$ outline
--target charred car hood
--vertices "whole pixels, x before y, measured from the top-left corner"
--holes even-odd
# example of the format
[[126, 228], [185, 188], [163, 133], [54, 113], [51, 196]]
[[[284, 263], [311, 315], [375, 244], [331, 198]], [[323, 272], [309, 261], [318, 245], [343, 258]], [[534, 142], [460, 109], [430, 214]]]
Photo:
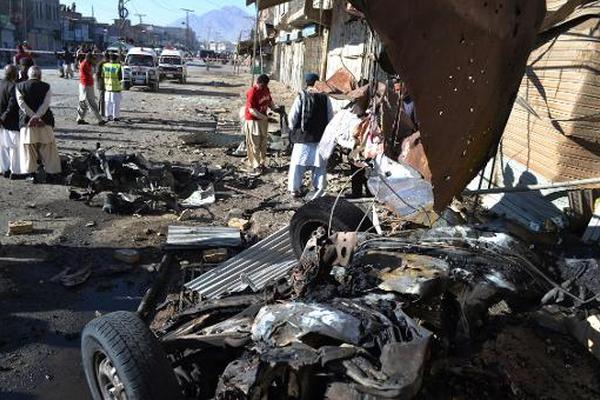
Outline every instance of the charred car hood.
[[[526, 64], [545, 14], [545, 2], [541, 0], [494, 0], [485, 2], [473, 0], [425, 0], [415, 1], [379, 0], [352, 0], [353, 4], [363, 11], [369, 23], [381, 38], [394, 69], [406, 83], [408, 91], [414, 100], [420, 132], [410, 137], [396, 140], [396, 148], [406, 148], [400, 159], [418, 170], [433, 186], [436, 211], [443, 210], [456, 194], [460, 194], [481, 169], [496, 149], [512, 108]], [[395, 132], [385, 132], [386, 137]], [[386, 153], [394, 150], [387, 147]]]

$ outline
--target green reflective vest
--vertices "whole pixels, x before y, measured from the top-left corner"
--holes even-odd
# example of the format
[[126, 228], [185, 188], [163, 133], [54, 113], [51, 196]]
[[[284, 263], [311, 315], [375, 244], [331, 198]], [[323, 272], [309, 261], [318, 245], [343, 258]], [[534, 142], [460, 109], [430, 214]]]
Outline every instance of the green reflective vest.
[[112, 92], [119, 92], [122, 90], [120, 81], [121, 77], [121, 63], [106, 63], [102, 66], [105, 85], [105, 90]]

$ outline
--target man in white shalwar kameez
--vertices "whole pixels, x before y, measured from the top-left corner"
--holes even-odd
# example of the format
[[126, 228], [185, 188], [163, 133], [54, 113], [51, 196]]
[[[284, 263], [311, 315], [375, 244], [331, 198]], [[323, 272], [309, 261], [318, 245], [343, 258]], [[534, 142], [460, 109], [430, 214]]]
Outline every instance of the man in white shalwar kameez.
[[318, 146], [327, 125], [333, 117], [333, 111], [331, 102], [325, 94], [318, 93], [314, 86], [318, 79], [318, 74], [306, 74], [305, 79], [307, 88], [299, 93], [292, 106], [288, 119], [290, 131], [290, 140], [294, 144], [291, 158], [288, 179], [288, 190], [293, 197], [300, 197], [304, 175], [307, 170], [312, 171], [311, 179], [314, 190], [311, 194], [311, 200], [324, 195], [327, 185], [327, 160], [319, 156]]
[[16, 88], [16, 96], [20, 111], [19, 124], [20, 128], [22, 156], [21, 161], [21, 171], [25, 174], [34, 174], [40, 164], [47, 174], [59, 174], [61, 170], [61, 165], [54, 134], [54, 117], [50, 109], [51, 95], [50, 85], [42, 81], [42, 74], [40, 68], [35, 66], [29, 69], [27, 81], [19, 83]]
[[19, 114], [19, 110], [16, 99], [15, 88], [15, 83], [18, 77], [18, 70], [15, 65], [9, 64], [4, 68], [4, 79], [0, 80], [0, 172], [6, 177], [14, 177], [20, 174], [19, 156], [20, 151]]

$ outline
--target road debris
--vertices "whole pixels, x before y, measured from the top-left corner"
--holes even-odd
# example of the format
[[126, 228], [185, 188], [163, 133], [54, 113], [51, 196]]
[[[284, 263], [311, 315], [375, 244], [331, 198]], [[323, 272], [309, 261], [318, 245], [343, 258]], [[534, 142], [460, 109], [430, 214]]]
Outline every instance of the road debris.
[[212, 264], [220, 263], [224, 261], [228, 258], [229, 254], [229, 250], [222, 248], [217, 249], [212, 249], [206, 250], [202, 252], [202, 258], [205, 263]]
[[64, 287], [73, 287], [78, 286], [84, 283], [89, 279], [92, 274], [92, 269], [88, 266], [89, 267], [82, 268], [74, 272], [71, 272], [71, 268], [67, 268], [62, 271], [50, 279], [51, 282], [57, 282], [61, 283]]
[[167, 248], [172, 249], [205, 249], [219, 247], [239, 247], [242, 243], [241, 233], [238, 229], [226, 227], [201, 227], [179, 226], [169, 226], [167, 237]]
[[236, 228], [240, 230], [240, 231], [244, 231], [248, 229], [251, 225], [249, 220], [244, 219], [240, 218], [231, 218], [228, 223], [228, 226], [232, 228]]
[[[309, 242], [299, 263], [291, 259], [278, 273], [273, 269], [286, 252], [293, 256], [290, 244], [285, 244], [286, 228], [184, 286], [201, 297], [173, 315], [159, 335], [164, 347], [182, 369], [199, 368], [202, 376], [217, 380], [214, 398], [262, 396], [279, 376], [294, 377], [283, 382], [283, 389], [301, 393], [311, 393], [318, 398], [365, 398], [415, 398], [424, 388], [424, 382], [439, 376], [430, 368], [442, 362], [453, 347], [478, 340], [485, 326], [493, 323], [497, 314], [514, 315], [538, 309], [545, 294], [557, 287], [568, 299], [569, 287], [557, 284], [548, 268], [557, 260], [541, 255], [512, 233], [493, 224], [474, 227], [465, 225], [410, 230], [387, 236], [365, 233], [316, 234]], [[223, 347], [229, 359], [218, 373], [201, 367], [200, 361], [212, 357], [211, 346]], [[185, 393], [197, 393], [199, 382], [189, 376], [181, 381]], [[500, 393], [510, 393], [511, 388], [493, 388]], [[499, 379], [492, 373], [487, 379]]]
[[213, 183], [209, 183], [207, 187], [203, 189], [204, 188], [199, 187], [198, 190], [194, 191], [190, 196], [180, 202], [181, 206], [190, 208], [201, 207], [206, 205], [215, 203], [216, 199], [215, 190]]
[[202, 275], [193, 281], [186, 283], [185, 288], [198, 293], [202, 298], [213, 299], [228, 293], [241, 292], [250, 286], [257, 290], [261, 290], [266, 286], [286, 276], [293, 266], [297, 264], [291, 245], [287, 227], [285, 227], [220, 265], [216, 268]]
[[33, 233], [34, 227], [32, 221], [8, 221], [8, 229], [7, 234], [8, 236], [21, 235], [25, 235]]
[[114, 259], [123, 262], [127, 264], [138, 264], [141, 258], [139, 251], [132, 249], [118, 249], [113, 254]]
[[107, 150], [98, 145], [94, 151], [85, 150], [78, 156], [70, 155], [63, 160], [63, 172], [66, 184], [72, 187], [70, 194], [72, 200], [91, 202], [93, 198], [99, 195], [104, 195], [103, 211], [113, 214], [147, 214], [173, 210], [178, 211], [182, 208], [197, 207], [215, 202], [213, 183], [215, 175], [226, 171], [212, 170], [202, 165], [183, 166], [166, 163], [153, 163], [147, 160], [140, 154], [122, 154], [108, 155]]

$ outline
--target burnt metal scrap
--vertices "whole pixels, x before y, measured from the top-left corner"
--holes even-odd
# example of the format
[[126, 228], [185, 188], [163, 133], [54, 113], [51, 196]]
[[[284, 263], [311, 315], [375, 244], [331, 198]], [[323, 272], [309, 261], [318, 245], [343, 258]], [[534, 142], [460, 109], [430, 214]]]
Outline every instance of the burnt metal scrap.
[[394, 0], [353, 0], [352, 3], [363, 11], [370, 25], [379, 34], [393, 67], [405, 82], [409, 93], [414, 100], [420, 131], [406, 138], [397, 133], [404, 131], [401, 117], [397, 129], [384, 132], [389, 157], [408, 163], [433, 185], [436, 211], [440, 212], [462, 191], [494, 153], [511, 111], [527, 61], [545, 15], [545, 2], [541, 0], [479, 1], [475, 0], [429, 0], [399, 3]]
[[309, 399], [313, 398], [410, 399], [420, 394], [432, 362], [442, 360], [453, 347], [470, 343], [479, 335], [496, 309], [501, 308], [516, 314], [540, 309], [542, 298], [553, 291], [572, 296], [565, 287], [554, 282], [561, 279], [561, 272], [550, 269], [558, 261], [534, 250], [508, 230], [494, 225], [479, 226], [447, 226], [430, 229], [416, 229], [389, 236], [349, 232], [327, 236], [323, 230], [317, 231], [307, 246], [301, 260], [286, 281], [280, 281], [255, 293], [250, 287], [245, 293], [234, 295], [221, 292], [221, 297], [198, 301], [172, 316], [159, 332], [159, 337], [168, 353], [186, 396], [221, 399]]
[[144, 214], [184, 208], [192, 205], [185, 203], [186, 199], [203, 199], [202, 194], [212, 186], [217, 174], [221, 174], [225, 171], [215, 171], [201, 165], [183, 166], [166, 163], [156, 163], [148, 161], [140, 154], [107, 154], [108, 149], [103, 148], [98, 144], [95, 150], [83, 150], [77, 155], [68, 155], [63, 158], [63, 172], [66, 184], [72, 187], [70, 199], [89, 202], [98, 195], [103, 194], [103, 208], [107, 213], [130, 214]]

